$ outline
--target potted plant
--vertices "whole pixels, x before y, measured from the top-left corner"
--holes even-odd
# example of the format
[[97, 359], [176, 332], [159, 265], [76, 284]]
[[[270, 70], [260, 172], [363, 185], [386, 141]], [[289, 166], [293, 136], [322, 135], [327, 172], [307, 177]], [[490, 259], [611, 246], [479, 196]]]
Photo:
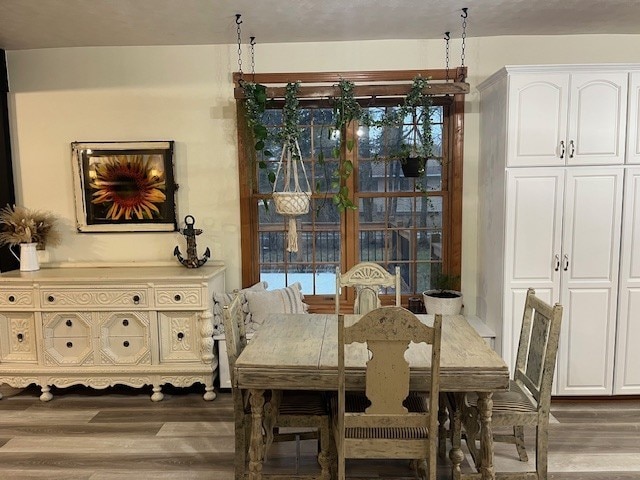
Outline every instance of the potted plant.
[[434, 288], [423, 292], [423, 298], [426, 311], [427, 314], [432, 314], [455, 315], [460, 314], [463, 304], [463, 295], [458, 289], [460, 276], [453, 276], [441, 273], [437, 273], [433, 283]]

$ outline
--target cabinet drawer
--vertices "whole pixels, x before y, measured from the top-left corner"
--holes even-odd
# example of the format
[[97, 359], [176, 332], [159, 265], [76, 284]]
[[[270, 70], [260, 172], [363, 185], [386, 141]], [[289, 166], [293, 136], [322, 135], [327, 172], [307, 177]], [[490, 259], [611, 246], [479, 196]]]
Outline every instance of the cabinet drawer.
[[103, 364], [126, 365], [151, 364], [151, 358], [149, 346], [148, 337], [136, 336], [111, 336], [101, 338], [101, 345], [102, 349], [99, 361]]
[[45, 338], [60, 338], [83, 337], [91, 337], [91, 313], [87, 312], [60, 312], [58, 313], [43, 313], [43, 329]]
[[28, 307], [34, 305], [34, 296], [32, 288], [18, 288], [12, 287], [0, 290], [0, 307]]
[[146, 287], [142, 286], [133, 286], [129, 288], [112, 288], [97, 286], [93, 288], [42, 288], [40, 295], [40, 300], [43, 309], [72, 306], [89, 308], [94, 307], [98, 308], [102, 307], [106, 308], [131, 307], [144, 307], [148, 306], [148, 298]]
[[190, 306], [197, 307], [202, 305], [202, 300], [201, 289], [197, 287], [161, 287], [155, 289], [155, 295], [156, 305], [159, 307], [167, 307], [174, 308], [177, 306]]
[[149, 337], [149, 316], [148, 312], [100, 312], [100, 336], [105, 338], [113, 336], [118, 337], [143, 336]]
[[33, 313], [11, 312], [7, 313], [0, 313], [0, 362], [35, 362], [37, 358], [35, 336], [35, 322]]
[[66, 338], [59, 337], [55, 338], [45, 338], [45, 363], [48, 365], [70, 365], [93, 364], [92, 346], [90, 337], [70, 337]]

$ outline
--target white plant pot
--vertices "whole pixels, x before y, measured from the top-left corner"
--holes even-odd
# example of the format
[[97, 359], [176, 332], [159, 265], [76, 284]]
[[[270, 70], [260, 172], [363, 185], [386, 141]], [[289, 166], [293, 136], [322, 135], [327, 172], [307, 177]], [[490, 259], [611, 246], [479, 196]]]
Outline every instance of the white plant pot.
[[423, 294], [424, 303], [427, 315], [428, 314], [457, 315], [461, 313], [463, 302], [463, 297], [461, 292], [452, 290], [445, 290], [443, 291], [458, 295], [453, 298], [443, 298], [432, 296], [432, 295], [440, 292], [440, 290], [429, 290], [424, 292]]

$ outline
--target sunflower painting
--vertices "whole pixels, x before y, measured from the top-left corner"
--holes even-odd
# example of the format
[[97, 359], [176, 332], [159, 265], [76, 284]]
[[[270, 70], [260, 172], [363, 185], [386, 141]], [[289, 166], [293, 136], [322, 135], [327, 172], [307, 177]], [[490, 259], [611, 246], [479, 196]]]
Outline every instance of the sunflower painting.
[[74, 156], [74, 165], [78, 170], [77, 176], [80, 180], [82, 210], [78, 221], [78, 230], [83, 231], [151, 231], [176, 230], [174, 194], [176, 188], [173, 181], [172, 160], [172, 142], [118, 142], [94, 144], [74, 142], [73, 146]]

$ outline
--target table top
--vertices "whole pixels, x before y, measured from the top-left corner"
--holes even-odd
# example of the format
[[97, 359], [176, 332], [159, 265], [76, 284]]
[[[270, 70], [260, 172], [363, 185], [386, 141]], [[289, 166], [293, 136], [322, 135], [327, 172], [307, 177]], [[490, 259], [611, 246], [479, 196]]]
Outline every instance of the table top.
[[[337, 362], [337, 314], [270, 314], [236, 362], [236, 383], [241, 388], [271, 389], [336, 390], [338, 385]], [[440, 386], [442, 391], [491, 391], [508, 389], [509, 379], [508, 367], [499, 355], [489, 347], [462, 315], [443, 317], [441, 353]], [[412, 343], [406, 354], [411, 370], [411, 390], [428, 390], [430, 372], [431, 346]], [[348, 389], [363, 389], [365, 382], [365, 366], [370, 355], [364, 344], [351, 344], [345, 349], [346, 383]], [[350, 325], [356, 322], [359, 315], [345, 315], [345, 324]], [[424, 323], [432, 325], [433, 315], [418, 315]]]

